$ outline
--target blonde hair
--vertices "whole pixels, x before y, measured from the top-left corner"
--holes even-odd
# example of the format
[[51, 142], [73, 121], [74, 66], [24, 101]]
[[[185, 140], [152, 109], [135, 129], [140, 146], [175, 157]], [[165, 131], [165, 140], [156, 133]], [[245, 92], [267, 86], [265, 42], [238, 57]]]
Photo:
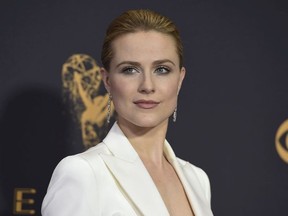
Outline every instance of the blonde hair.
[[108, 26], [104, 40], [102, 49], [101, 58], [102, 63], [105, 69], [108, 70], [113, 56], [113, 52], [111, 44], [116, 38], [120, 36], [128, 33], [132, 33], [140, 31], [148, 31], [152, 30], [172, 36], [176, 43], [177, 53], [179, 57], [180, 67], [182, 67], [183, 61], [183, 48], [179, 33], [175, 24], [168, 18], [153, 11], [149, 10], [141, 9], [136, 10], [129, 10], [123, 13], [112, 21], [110, 25]]

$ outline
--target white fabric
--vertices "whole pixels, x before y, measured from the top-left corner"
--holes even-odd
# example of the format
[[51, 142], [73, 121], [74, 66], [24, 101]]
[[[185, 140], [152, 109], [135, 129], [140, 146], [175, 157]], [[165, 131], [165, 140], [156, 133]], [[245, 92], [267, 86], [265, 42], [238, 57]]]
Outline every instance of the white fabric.
[[[64, 158], [56, 167], [53, 174], [45, 197], [42, 204], [42, 216], [101, 216], [119, 215], [132, 216], [140, 215], [151, 216], [164, 216], [169, 215], [168, 211], [151, 177], [134, 149], [120, 129], [116, 122], [105, 139], [96, 146], [82, 153]], [[211, 196], [209, 179], [203, 170], [193, 165], [176, 157], [170, 145], [165, 140], [164, 151], [165, 155], [179, 176], [191, 205], [196, 216], [212, 216], [210, 201]]]

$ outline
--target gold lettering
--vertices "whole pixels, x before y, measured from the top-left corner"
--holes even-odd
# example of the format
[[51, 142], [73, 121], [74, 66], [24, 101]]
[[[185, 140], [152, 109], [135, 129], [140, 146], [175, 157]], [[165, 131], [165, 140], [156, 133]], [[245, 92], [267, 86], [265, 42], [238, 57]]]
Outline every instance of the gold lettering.
[[32, 209], [25, 209], [24, 210], [23, 205], [30, 205], [34, 204], [34, 199], [26, 199], [22, 196], [25, 194], [36, 194], [36, 190], [32, 188], [15, 188], [14, 193], [14, 204], [13, 211], [15, 215], [35, 215], [35, 213], [36, 211]]

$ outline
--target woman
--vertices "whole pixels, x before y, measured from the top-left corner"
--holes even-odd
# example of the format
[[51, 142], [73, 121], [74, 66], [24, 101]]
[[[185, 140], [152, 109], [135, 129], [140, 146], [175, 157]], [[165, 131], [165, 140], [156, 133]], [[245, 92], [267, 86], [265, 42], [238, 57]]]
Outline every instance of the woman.
[[210, 185], [207, 175], [200, 169], [176, 157], [171, 147], [165, 139], [170, 115], [176, 121], [177, 99], [185, 73], [185, 69], [182, 65], [182, 47], [179, 35], [175, 26], [168, 18], [148, 10], [132, 10], [124, 13], [115, 19], [108, 28], [102, 50], [102, 63], [104, 67], [101, 70], [103, 81], [117, 112], [117, 120], [106, 137], [102, 142], [83, 153], [65, 158], [59, 163], [54, 172], [42, 206], [42, 216], [66, 216], [81, 215], [85, 216], [108, 215], [187, 216], [213, 216], [210, 205]]

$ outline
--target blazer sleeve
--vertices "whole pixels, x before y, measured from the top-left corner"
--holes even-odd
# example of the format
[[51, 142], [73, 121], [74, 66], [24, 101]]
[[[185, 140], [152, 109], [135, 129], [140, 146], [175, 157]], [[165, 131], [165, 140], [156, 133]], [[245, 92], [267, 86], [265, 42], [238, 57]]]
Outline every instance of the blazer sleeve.
[[47, 192], [42, 204], [41, 212], [43, 216], [73, 216], [86, 215], [84, 216], [100, 215], [97, 205], [99, 206], [99, 199], [97, 191], [99, 191], [99, 183], [95, 176], [93, 171], [88, 162], [84, 159], [78, 156], [70, 156], [63, 159], [57, 166], [54, 171], [51, 179], [49, 184]]
[[205, 192], [206, 199], [209, 201], [211, 207], [211, 190], [210, 181], [205, 171], [204, 171], [200, 168], [197, 167], [198, 171], [198, 177], [200, 181], [202, 184], [203, 188]]
[[206, 200], [207, 200], [211, 209], [211, 190], [210, 181], [208, 176], [205, 171], [198, 167], [188, 162], [194, 173], [195, 173], [199, 183], [200, 183], [203, 192], [204, 192]]

